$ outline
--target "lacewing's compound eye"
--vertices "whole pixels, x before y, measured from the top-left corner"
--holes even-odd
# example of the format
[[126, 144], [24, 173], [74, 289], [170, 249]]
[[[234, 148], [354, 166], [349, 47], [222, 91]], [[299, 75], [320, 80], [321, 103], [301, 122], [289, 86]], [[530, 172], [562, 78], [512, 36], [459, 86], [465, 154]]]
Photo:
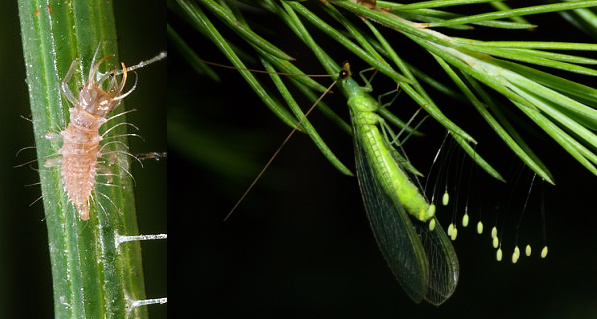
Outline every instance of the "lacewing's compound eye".
[[350, 74], [349, 73], [349, 72], [345, 70], [341, 70], [343, 71], [340, 71], [339, 76], [340, 79], [344, 79], [348, 78]]

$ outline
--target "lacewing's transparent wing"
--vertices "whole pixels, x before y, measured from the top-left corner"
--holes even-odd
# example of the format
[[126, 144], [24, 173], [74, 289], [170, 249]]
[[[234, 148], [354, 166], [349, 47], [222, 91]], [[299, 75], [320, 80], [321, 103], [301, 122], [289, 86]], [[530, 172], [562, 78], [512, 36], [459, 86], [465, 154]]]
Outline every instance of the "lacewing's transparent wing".
[[438, 222], [433, 231], [429, 229], [429, 225], [415, 220], [414, 223], [426, 253], [429, 263], [429, 278], [427, 295], [424, 297], [427, 301], [435, 305], [440, 305], [452, 295], [457, 285], [459, 276], [459, 265], [457, 256], [450, 240]]
[[373, 165], [369, 159], [363, 146], [362, 136], [357, 125], [354, 130], [357, 175], [367, 214], [374, 234], [380, 249], [395, 276], [410, 297], [418, 303], [427, 295], [427, 285], [429, 281], [429, 264], [423, 246], [413, 225], [402, 205], [394, 201], [383, 189], [373, 171]]
[[[376, 163], [372, 154], [368, 154], [367, 148], [363, 143], [369, 143], [361, 130], [367, 129], [355, 124], [354, 131], [357, 174], [367, 214], [374, 234], [381, 251], [397, 279], [410, 297], [417, 303], [424, 299], [433, 304], [439, 305], [451, 296], [457, 284], [459, 272], [458, 261], [453, 246], [444, 232], [438, 224], [432, 232], [428, 224], [410, 218], [397, 195], [388, 194], [381, 185], [373, 167]], [[389, 149], [388, 144], [384, 142]]]

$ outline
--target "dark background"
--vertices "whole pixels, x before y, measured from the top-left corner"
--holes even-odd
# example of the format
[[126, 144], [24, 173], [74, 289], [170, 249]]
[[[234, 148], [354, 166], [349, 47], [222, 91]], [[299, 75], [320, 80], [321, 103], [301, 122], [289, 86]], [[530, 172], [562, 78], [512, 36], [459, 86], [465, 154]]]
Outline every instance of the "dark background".
[[[28, 167], [12, 168], [16, 165], [35, 159], [35, 152], [31, 150], [22, 152], [16, 157], [17, 150], [34, 144], [31, 123], [19, 116], [30, 117], [29, 100], [25, 78], [17, 5], [16, 1], [2, 1], [0, 5], [3, 17], [0, 22], [0, 66], [3, 76], [0, 80], [0, 135], [0, 318], [51, 318], [54, 314], [51, 275], [46, 228], [41, 201], [30, 206], [41, 194], [39, 185], [25, 186], [39, 182], [38, 173]], [[162, 1], [115, 1], [114, 6], [119, 39], [120, 59], [129, 66], [152, 57], [166, 49], [165, 28], [166, 15]], [[139, 79], [137, 89], [125, 100], [126, 108], [138, 110], [126, 116], [128, 121], [139, 127], [142, 139], [131, 139], [131, 152], [135, 154], [166, 150], [165, 109], [166, 61], [136, 71]], [[136, 183], [136, 199], [140, 230], [141, 234], [166, 233], [166, 161], [146, 161], [144, 169], [133, 163], [132, 170]], [[166, 241], [142, 243], [148, 297], [154, 298], [166, 296], [167, 271], [166, 266]], [[150, 311], [151, 318], [166, 318], [166, 306], [151, 306]]]
[[[356, 178], [344, 176], [334, 169], [303, 134], [296, 134], [227, 222], [222, 221], [291, 129], [274, 117], [235, 71], [214, 68], [223, 79], [219, 84], [197, 73], [172, 49], [168, 77], [169, 163], [169, 208], [175, 213], [175, 246], [184, 248], [169, 257], [175, 266], [171, 293], [177, 308], [196, 311], [204, 318], [268, 317], [419, 318], [433, 317], [452, 318], [475, 317], [494, 318], [597, 318], [596, 270], [594, 197], [597, 193], [596, 178], [532, 124], [518, 123], [518, 129], [554, 175], [557, 186], [541, 186], [537, 178], [518, 236], [521, 249], [529, 242], [534, 249], [531, 257], [523, 257], [514, 265], [510, 261], [516, 235], [515, 226], [521, 215], [532, 175], [528, 169], [520, 170], [520, 162], [470, 106], [444, 97], [430, 88], [435, 101], [446, 114], [480, 142], [477, 150], [510, 182], [506, 184], [490, 179], [482, 170], [474, 169], [469, 183], [470, 162], [468, 158], [462, 169], [456, 169], [463, 152], [456, 150], [446, 161], [452, 200], [449, 209], [438, 212], [441, 223], [446, 226], [454, 209], [460, 221], [467, 198], [472, 227], [460, 230], [454, 245], [459, 257], [461, 273], [459, 284], [453, 296], [439, 308], [426, 303], [414, 304], [407, 296], [386, 265], [369, 228]], [[594, 42], [569, 25], [555, 13], [528, 18], [541, 26], [535, 31], [498, 31], [480, 27], [469, 33], [439, 30], [448, 34], [488, 40], [540, 40]], [[246, 14], [260, 24], [251, 26], [298, 60], [297, 64], [314, 73], [321, 73], [322, 68], [275, 17], [253, 12]], [[428, 136], [409, 140], [405, 147], [412, 162], [425, 174], [445, 134], [439, 125], [430, 118], [421, 128]], [[354, 157], [351, 138], [339, 130], [317, 111], [310, 120], [343, 162], [354, 170]], [[229, 64], [210, 42], [175, 16], [170, 14], [169, 21], [204, 60]], [[399, 35], [391, 33], [392, 43], [401, 56], [449, 84], [430, 56]], [[335, 46], [324, 34], [319, 39], [338, 62], [351, 58], [354, 71], [368, 67]], [[489, 234], [497, 219], [499, 230], [504, 233], [504, 260], [497, 263]], [[418, 107], [403, 93], [390, 109], [408, 119]], [[542, 193], [545, 198], [547, 240], [550, 252], [545, 260], [538, 256], [543, 246], [541, 212]], [[331, 96], [325, 99], [336, 112], [348, 119], [345, 100]], [[380, 74], [374, 82], [375, 95], [392, 89], [392, 81]], [[592, 86], [596, 80], [549, 70]], [[484, 235], [477, 235], [474, 228], [481, 212], [485, 228]], [[241, 43], [236, 36], [214, 21], [235, 45]], [[465, 175], [459, 185], [454, 176]], [[331, 81], [320, 80], [326, 87]]]

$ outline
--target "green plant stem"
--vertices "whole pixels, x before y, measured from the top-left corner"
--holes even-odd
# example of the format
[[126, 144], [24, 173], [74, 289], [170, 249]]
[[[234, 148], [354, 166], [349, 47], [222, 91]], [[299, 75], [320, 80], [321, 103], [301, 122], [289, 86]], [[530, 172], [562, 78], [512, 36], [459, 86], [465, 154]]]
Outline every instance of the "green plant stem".
[[[113, 179], [101, 178], [97, 182], [114, 184], [121, 187], [111, 187], [96, 185], [88, 221], [82, 221], [65, 194], [58, 169], [40, 169], [40, 177], [48, 234], [53, 281], [55, 318], [146, 318], [147, 314], [146, 308], [130, 308], [131, 301], [145, 298], [140, 246], [138, 242], [121, 244], [118, 248], [115, 243], [116, 234], [133, 235], [138, 233], [136, 220], [132, 181], [128, 174], [130, 161], [119, 158], [117, 165], [109, 166]], [[80, 59], [80, 65], [69, 84], [72, 89], [82, 84], [88, 72], [93, 54], [100, 44], [99, 58], [117, 53], [115, 24], [111, 2], [79, 0], [62, 1], [56, 0], [18, 0], [24, 55], [30, 99], [33, 125], [40, 168], [44, 167], [44, 162], [56, 156], [61, 143], [50, 142], [44, 136], [49, 132], [57, 132], [67, 127], [69, 103], [61, 96], [60, 86], [62, 79], [74, 59]], [[119, 142], [111, 145], [126, 145], [126, 125], [120, 125], [103, 138]], [[108, 60], [101, 70], [120, 69], [117, 56]], [[108, 122], [100, 133], [125, 121], [124, 115]], [[116, 147], [112, 148], [106, 147], [102, 152], [117, 151]]]

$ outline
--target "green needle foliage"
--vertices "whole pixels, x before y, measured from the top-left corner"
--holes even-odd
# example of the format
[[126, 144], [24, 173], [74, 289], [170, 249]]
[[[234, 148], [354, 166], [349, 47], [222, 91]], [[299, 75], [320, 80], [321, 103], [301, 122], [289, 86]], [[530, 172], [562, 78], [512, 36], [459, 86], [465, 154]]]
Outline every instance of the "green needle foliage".
[[[109, 181], [105, 178], [97, 180], [99, 184], [109, 182], [123, 187], [112, 187], [97, 185], [88, 221], [81, 221], [77, 213], [65, 194], [58, 169], [41, 169], [40, 176], [49, 242], [54, 292], [55, 318], [147, 318], [147, 307], [131, 308], [131, 301], [145, 299], [145, 294], [140, 246], [138, 242], [117, 244], [116, 235], [138, 235], [132, 179], [128, 175], [130, 170], [129, 159], [119, 159], [118, 164], [110, 167], [114, 177]], [[80, 59], [80, 65], [69, 84], [76, 96], [76, 88], [85, 81], [94, 53], [99, 44], [99, 58], [117, 53], [115, 24], [111, 2], [102, 1], [43, 1], [19, 0], [19, 13], [32, 116], [39, 166], [43, 168], [46, 161], [55, 157], [60, 146], [47, 140], [44, 136], [49, 132], [58, 132], [67, 126], [69, 103], [63, 98], [60, 90], [61, 82], [73, 60]], [[104, 137], [116, 142], [112, 146], [127, 145], [126, 130], [125, 117], [121, 116], [104, 126], [117, 127]], [[118, 55], [107, 61], [100, 71], [120, 69]], [[104, 148], [102, 152], [123, 150], [119, 147]]]
[[[237, 68], [247, 68], [241, 60], [251, 61], [258, 57], [269, 71], [302, 74], [292, 63], [293, 59], [257, 31], [259, 23], [246, 20], [241, 9], [246, 6], [269, 12], [268, 19], [278, 19], [311, 50], [328, 74], [336, 74], [340, 70], [337, 62], [349, 55], [354, 55], [398, 83], [401, 89], [427, 113], [441, 124], [479, 166], [496, 179], [503, 180], [501, 176], [483, 156], [475, 151], [476, 139], [443, 113], [442, 106], [435, 103], [426, 89], [431, 87], [471, 105], [481, 116], [487, 124], [524, 163], [548, 183], [555, 183], [551, 173], [517, 131], [512, 122], [532, 122], [592, 173], [597, 175], [597, 137], [594, 132], [597, 127], [597, 89], [548, 73], [550, 68], [595, 77], [597, 72], [593, 67], [597, 60], [572, 54], [567, 51], [597, 51], [597, 45], [582, 43], [506, 41], [482, 41], [475, 39], [450, 36], [450, 32], [483, 28], [511, 30], [533, 30], [536, 26], [529, 22], [533, 15], [554, 12], [575, 12], [566, 16], [591, 33], [591, 8], [597, 6], [597, 1], [569, 1], [519, 8], [511, 8], [500, 2], [486, 0], [472, 1], [455, 0], [451, 1], [436, 0], [405, 4], [386, 1], [286, 1], [264, 0], [241, 4], [233, 1], [199, 0], [170, 0], [169, 8], [211, 41]], [[242, 75], [270, 109], [283, 121], [293, 128], [304, 116], [291, 96], [283, 93], [289, 108], [278, 102], [248, 70], [240, 70]], [[408, 45], [415, 45], [430, 53], [437, 62], [437, 71], [446, 73], [454, 84], [442, 83], [433, 76], [422, 72], [415, 63], [406, 61], [399, 53]], [[306, 120], [300, 128], [311, 137], [331, 163], [345, 174], [349, 173]], [[290, 77], [291, 82], [312, 101], [322, 89], [312, 84], [308, 77]], [[460, 6], [493, 2], [495, 10], [473, 15], [457, 14], [443, 10], [457, 11]], [[338, 43], [345, 49], [344, 57], [337, 54], [332, 58], [312, 36], [316, 35]], [[228, 28], [254, 49], [250, 53], [241, 51], [222, 34], [224, 28]], [[323, 112], [344, 130], [347, 124], [324, 105]], [[187, 48], [183, 41], [169, 25], [169, 35], [176, 47]], [[390, 122], [402, 127], [403, 122], [386, 109], [382, 114]], [[521, 110], [515, 119], [504, 108], [502, 100]], [[394, 32], [403, 35], [401, 43], [391, 42], [386, 38]], [[194, 62], [202, 60], [190, 50], [185, 50], [185, 57]], [[287, 89], [278, 86], [281, 93]], [[204, 65], [204, 69], [216, 72]]]

